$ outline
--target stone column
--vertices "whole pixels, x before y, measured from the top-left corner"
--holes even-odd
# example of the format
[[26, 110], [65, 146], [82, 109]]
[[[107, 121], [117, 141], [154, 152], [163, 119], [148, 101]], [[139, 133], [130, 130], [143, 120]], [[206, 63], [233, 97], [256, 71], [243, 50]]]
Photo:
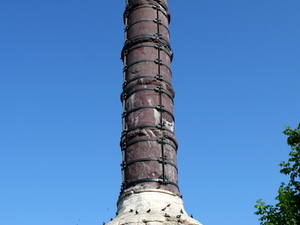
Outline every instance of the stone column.
[[136, 224], [159, 225], [175, 224], [202, 225], [187, 215], [184, 209], [178, 185], [178, 171], [176, 158], [178, 145], [174, 133], [174, 122], [173, 105], [174, 91], [172, 87], [172, 80], [171, 63], [173, 55], [170, 45], [170, 34], [168, 26], [170, 22], [170, 17], [167, 0], [127, 0], [124, 14], [125, 32], [125, 41], [121, 56], [124, 63], [123, 74], [124, 81], [121, 99], [123, 107], [122, 122], [123, 129], [120, 143], [123, 157], [121, 166], [123, 175], [121, 191], [118, 202], [117, 216], [108, 225], [132, 225]]
[[129, 0], [124, 13], [125, 33], [125, 43], [122, 52], [122, 57], [124, 64], [124, 75], [123, 92], [121, 96], [123, 104], [123, 131], [121, 139], [121, 146], [123, 153], [123, 161], [122, 165], [123, 175], [123, 181], [122, 192], [132, 188], [133, 190], [149, 188], [167, 190], [179, 195], [176, 158], [177, 144], [174, 134], [174, 122], [173, 105], [174, 91], [172, 87], [172, 76], [170, 64], [172, 60], [172, 52], [169, 42], [170, 36], [168, 26], [170, 19], [166, 0], [159, 1], [151, 0]]

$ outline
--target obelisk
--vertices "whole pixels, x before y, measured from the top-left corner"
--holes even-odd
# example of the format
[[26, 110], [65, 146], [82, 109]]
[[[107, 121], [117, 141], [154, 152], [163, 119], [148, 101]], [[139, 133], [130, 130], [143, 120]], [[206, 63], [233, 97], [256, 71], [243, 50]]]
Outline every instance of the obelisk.
[[151, 225], [172, 224], [191, 224], [200, 225], [200, 223], [188, 216], [184, 209], [182, 200], [178, 185], [178, 171], [176, 158], [178, 146], [174, 130], [174, 122], [173, 105], [174, 91], [172, 87], [172, 80], [171, 63], [173, 55], [170, 45], [170, 34], [169, 29], [170, 17], [167, 0], [127, 0], [124, 14], [125, 34], [125, 41], [121, 56], [124, 64], [123, 73], [123, 90], [121, 98], [123, 108], [122, 119], [123, 130], [120, 143], [122, 154], [122, 183], [120, 195], [117, 204], [117, 216], [108, 225], [143, 224]]

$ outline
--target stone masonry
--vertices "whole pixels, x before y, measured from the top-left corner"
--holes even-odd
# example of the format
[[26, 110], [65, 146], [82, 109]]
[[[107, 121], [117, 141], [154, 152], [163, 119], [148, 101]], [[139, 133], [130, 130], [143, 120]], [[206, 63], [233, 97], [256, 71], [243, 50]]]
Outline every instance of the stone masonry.
[[175, 136], [173, 106], [174, 91], [172, 87], [172, 80], [171, 63], [173, 56], [170, 44], [170, 34], [169, 29], [170, 17], [167, 0], [126, 0], [126, 6], [124, 14], [125, 34], [125, 41], [121, 56], [124, 64], [123, 73], [123, 90], [121, 97], [123, 107], [122, 120], [122, 134], [120, 144], [122, 152], [122, 182], [121, 191], [117, 205], [117, 216], [107, 225], [136, 225], [140, 224], [155, 225], [173, 225], [177, 224], [192, 225], [201, 225], [199, 222], [188, 216], [184, 209], [178, 183], [177, 153], [178, 145]]

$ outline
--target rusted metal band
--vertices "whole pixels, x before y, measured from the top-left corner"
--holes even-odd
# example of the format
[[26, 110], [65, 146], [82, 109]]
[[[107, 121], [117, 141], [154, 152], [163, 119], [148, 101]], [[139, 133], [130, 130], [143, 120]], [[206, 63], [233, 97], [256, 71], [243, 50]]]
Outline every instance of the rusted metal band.
[[163, 38], [164, 37], [160, 34], [155, 33], [153, 34], [143, 34], [134, 36], [126, 40], [124, 44], [129, 44], [133, 45], [142, 42], [153, 42], [160, 43], [165, 46], [171, 49], [169, 41]]
[[144, 125], [136, 126], [130, 129], [127, 129], [126, 132], [129, 132], [137, 129], [146, 128], [155, 128], [168, 131], [169, 132], [174, 135], [174, 133], [169, 129], [165, 127], [167, 126], [156, 125], [146, 124]]
[[[128, 92], [124, 92], [121, 94], [121, 99], [122, 97], [122, 95], [125, 94], [126, 94], [127, 98], [128, 98], [133, 94], [141, 91], [145, 91], [150, 90], [157, 91], [157, 89], [155, 88], [143, 88], [141, 89], [137, 89], [133, 91], [126, 93]], [[166, 94], [173, 102], [173, 98], [175, 98], [168, 93], [163, 90], [162, 90], [159, 92]]]
[[148, 35], [137, 35], [131, 38], [132, 39], [127, 39], [124, 44], [124, 46], [121, 52], [121, 54], [122, 60], [128, 53], [129, 52], [125, 50], [127, 50], [133, 46], [135, 46], [143, 42], [148, 42], [155, 43], [159, 44], [168, 49], [167, 51], [168, 51], [172, 52], [171, 47], [168, 41], [162, 37], [157, 37], [157, 35], [150, 35], [146, 34]]
[[[134, 144], [141, 142], [152, 141], [156, 141], [161, 144], [162, 144], [158, 139], [139, 139], [141, 140], [137, 140], [131, 143], [132, 142], [128, 143], [126, 141], [122, 141], [120, 142], [120, 146], [122, 151], [126, 151], [127, 147], [129, 147]], [[178, 146], [176, 142], [174, 141], [176, 140], [167, 139], [171, 141], [169, 142], [167, 142], [163, 143], [163, 145], [167, 145], [171, 146], [177, 153], [178, 147]], [[122, 133], [122, 137], [126, 136], [125, 135], [125, 134], [123, 135]], [[172, 142], [176, 145], [171, 144], [170, 142]]]
[[155, 109], [159, 111], [165, 112], [167, 113], [172, 117], [173, 121], [175, 120], [174, 115], [168, 110], [163, 107], [157, 106], [139, 106], [141, 107], [136, 107], [131, 109], [127, 111], [124, 111], [122, 114], [123, 117], [127, 117], [130, 113], [137, 111], [141, 109], [150, 108]]
[[127, 162], [126, 164], [125, 160], [121, 165], [123, 170], [124, 169], [126, 168], [126, 167], [138, 162], [152, 161], [156, 161], [160, 163], [168, 164], [172, 166], [178, 171], [178, 169], [176, 165], [177, 164], [172, 163], [171, 161], [160, 158], [142, 158], [140, 159], [139, 159]]
[[171, 70], [170, 67], [163, 63], [162, 60], [161, 60], [155, 59], [157, 60], [139, 60], [132, 63], [126, 66], [126, 69], [124, 66], [124, 70], [129, 70], [127, 69], [134, 65], [142, 62], [153, 62], [162, 66], [166, 67], [169, 71], [171, 74]]
[[151, 78], [159, 80], [164, 82], [171, 86], [172, 86], [171, 83], [164, 79], [163, 80], [163, 76], [161, 75], [155, 75], [157, 76], [149, 75], [141, 75], [143, 76], [138, 76], [131, 79], [127, 81], [126, 79], [123, 84], [123, 89], [129, 84], [134, 81], [141, 78]]
[[177, 147], [176, 146], [171, 144], [172, 143], [166, 142], [162, 143], [158, 141], [160, 140], [157, 139], [137, 139], [139, 140], [130, 141], [132, 142], [127, 142], [125, 141], [120, 143], [121, 148], [124, 145], [126, 145], [126, 148], [137, 143], [150, 141], [154, 141], [159, 143], [162, 144], [168, 145], [172, 147], [175, 151], [177, 151]]
[[133, 46], [142, 42], [152, 42], [160, 44], [171, 51], [171, 47], [168, 40], [164, 39], [161, 35], [155, 34], [144, 34], [140, 35], [137, 35], [126, 40], [122, 49], [121, 54], [123, 60], [126, 50]]
[[160, 0], [153, 0], [156, 2], [160, 5], [166, 10], [168, 10], [168, 9], [167, 5]]
[[173, 182], [169, 181], [170, 180], [160, 178], [156, 179], [147, 178], [145, 179], [141, 179], [130, 182], [125, 184], [125, 188], [132, 186], [139, 183], [148, 182], [157, 182], [165, 185], [170, 184], [168, 185], [173, 185], [179, 189], [178, 185]]
[[164, 51], [170, 58], [172, 62], [173, 58], [173, 51], [172, 53], [171, 49], [167, 48], [163, 45], [157, 45], [159, 44], [154, 45], [147, 44], [143, 45], [134, 45], [133, 47], [129, 46], [126, 46], [126, 48], [124, 48], [122, 53], [121, 54], [121, 58], [124, 62], [124, 56], [129, 54], [132, 51], [136, 49], [142, 48], [145, 47], [149, 47], [158, 49], [162, 51]]

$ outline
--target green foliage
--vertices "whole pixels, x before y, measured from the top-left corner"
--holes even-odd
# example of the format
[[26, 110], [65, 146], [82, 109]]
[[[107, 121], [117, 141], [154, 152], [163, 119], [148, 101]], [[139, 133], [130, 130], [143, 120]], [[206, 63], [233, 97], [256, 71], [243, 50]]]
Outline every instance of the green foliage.
[[290, 176], [290, 181], [286, 184], [282, 183], [278, 191], [278, 195], [275, 199], [279, 202], [275, 206], [266, 204], [260, 199], [257, 201], [255, 207], [258, 210], [254, 213], [262, 217], [259, 218], [261, 225], [300, 225], [300, 123], [297, 128], [293, 130], [289, 127], [285, 127], [285, 131], [282, 133], [288, 136], [287, 141], [291, 148], [289, 155], [290, 157], [287, 162], [283, 161], [279, 165], [281, 168], [280, 173]]

